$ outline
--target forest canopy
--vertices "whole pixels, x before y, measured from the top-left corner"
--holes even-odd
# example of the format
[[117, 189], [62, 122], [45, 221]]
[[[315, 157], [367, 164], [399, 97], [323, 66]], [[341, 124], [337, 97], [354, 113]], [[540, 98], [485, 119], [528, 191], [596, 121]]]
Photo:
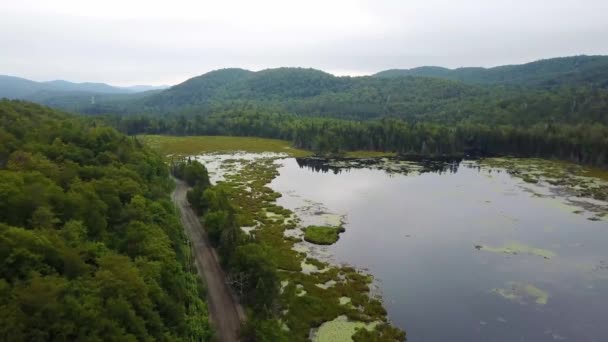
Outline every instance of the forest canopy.
[[203, 291], [191, 268], [190, 251], [168, 194], [172, 185], [164, 161], [133, 138], [124, 135], [109, 127], [90, 122], [31, 103], [1, 100], [0, 108], [0, 341], [63, 340], [179, 341], [188, 340], [209, 340], [211, 333]]

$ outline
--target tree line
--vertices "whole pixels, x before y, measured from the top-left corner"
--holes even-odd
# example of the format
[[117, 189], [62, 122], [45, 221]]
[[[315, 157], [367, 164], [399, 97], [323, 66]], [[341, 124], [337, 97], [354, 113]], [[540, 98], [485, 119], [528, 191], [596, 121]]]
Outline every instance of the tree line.
[[289, 140], [295, 147], [309, 149], [322, 154], [358, 150], [386, 151], [427, 156], [458, 155], [511, 155], [515, 156], [551, 158], [604, 167], [608, 166], [608, 127], [599, 123], [587, 124], [540, 123], [528, 126], [506, 125], [496, 125], [468, 122], [449, 124], [426, 122], [411, 123], [397, 118], [386, 118], [375, 120], [348, 120], [300, 116], [268, 111], [255, 107], [234, 110], [227, 110], [210, 115], [180, 116], [109, 116], [102, 118], [127, 134], [214, 135], [252, 136]]

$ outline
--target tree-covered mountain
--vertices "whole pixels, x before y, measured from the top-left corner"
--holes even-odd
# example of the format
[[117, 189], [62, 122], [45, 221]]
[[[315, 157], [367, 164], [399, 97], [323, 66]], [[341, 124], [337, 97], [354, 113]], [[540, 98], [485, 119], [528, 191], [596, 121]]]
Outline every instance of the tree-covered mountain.
[[586, 56], [565, 57], [546, 59], [520, 65], [509, 65], [490, 68], [472, 67], [467, 67], [452, 69], [434, 66], [428, 66], [409, 69], [395, 69], [383, 71], [374, 75], [375, 77], [388, 78], [408, 76], [429, 77], [439, 78], [460, 81], [473, 84], [504, 84], [526, 86], [540, 86], [544, 87], [586, 85], [592, 85], [608, 88], [608, 56]]
[[[110, 113], [131, 114], [173, 115], [180, 114], [187, 116], [206, 115], [225, 110], [254, 107], [276, 112], [287, 112], [302, 116], [328, 117], [364, 120], [385, 117], [397, 117], [410, 122], [421, 122], [454, 123], [463, 121], [502, 124], [525, 125], [544, 122], [579, 123], [608, 123], [608, 88], [597, 87], [591, 84], [577, 86], [545, 87], [470, 84], [463, 82], [438, 78], [409, 76], [388, 78], [374, 77], [338, 77], [314, 69], [280, 68], [253, 72], [237, 69], [229, 69], [214, 71], [192, 79], [161, 92], [136, 100], [106, 105], [105, 111]], [[105, 104], [101, 103], [82, 110], [91, 113], [99, 113]]]
[[191, 255], [169, 194], [173, 182], [168, 178], [168, 170], [162, 158], [143, 146], [135, 139], [119, 133], [115, 129], [34, 104], [0, 99], [0, 341], [210, 341], [211, 333], [204, 297], [191, 263]]
[[71, 94], [76, 93], [99, 94], [130, 94], [153, 90], [158, 90], [168, 88], [165, 86], [151, 86], [141, 85], [129, 87], [117, 87], [101, 83], [92, 83], [88, 82], [82, 83], [77, 83], [59, 80], [44, 82], [38, 82], [12, 76], [0, 75], [0, 98], [19, 99], [36, 100], [40, 98], [40, 93], [51, 93], [57, 96], [61, 96], [65, 93]]
[[194, 106], [207, 103], [232, 84], [246, 79], [255, 73], [242, 69], [234, 68], [232, 69], [223, 69], [214, 71], [189, 79], [184, 82], [159, 93], [154, 96], [139, 102], [143, 106], [156, 108], [160, 110], [169, 109], [186, 106]]
[[604, 86], [608, 80], [608, 57], [592, 57], [580, 56], [539, 61], [520, 66], [507, 66], [489, 69], [472, 68], [452, 70], [430, 67], [407, 71], [410, 75], [399, 77], [337, 77], [319, 70], [299, 68], [286, 68], [270, 69], [254, 72], [241, 69], [221, 69], [198, 76], [165, 90], [126, 95], [119, 94], [64, 93], [41, 92], [31, 100], [58, 108], [88, 114], [104, 114], [168, 116], [182, 115], [186, 117], [205, 116], [222, 111], [252, 108], [269, 112], [291, 113], [300, 116], [367, 120], [388, 117], [396, 117], [408, 122], [430, 122], [446, 124], [465, 122], [522, 126], [543, 123], [591, 124], [596, 123], [608, 124], [608, 87]]
[[[358, 118], [368, 118], [403, 112], [426, 112], [429, 108], [423, 108], [431, 102], [433, 107], [441, 107], [460, 98], [470, 98], [488, 93], [484, 89], [455, 82], [422, 78], [390, 79], [377, 79], [370, 77], [337, 77], [319, 70], [298, 68], [280, 68], [253, 72], [237, 69], [227, 69], [214, 71], [187, 81], [164, 91], [130, 103], [130, 107], [125, 112], [176, 113], [193, 113], [210, 112], [218, 108], [235, 107], [243, 105], [253, 105], [287, 111], [309, 116], [328, 116]], [[117, 111], [123, 111], [122, 107], [117, 107]]]

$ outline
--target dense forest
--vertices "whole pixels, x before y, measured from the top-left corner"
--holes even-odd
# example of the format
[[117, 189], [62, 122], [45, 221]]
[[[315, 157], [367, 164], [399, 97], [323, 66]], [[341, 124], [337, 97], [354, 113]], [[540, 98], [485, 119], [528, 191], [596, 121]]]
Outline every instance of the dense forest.
[[409, 123], [402, 120], [390, 118], [365, 121], [359, 121], [323, 118], [310, 118], [287, 114], [271, 113], [254, 108], [221, 112], [208, 116], [184, 117], [115, 116], [103, 118], [128, 134], [215, 135], [254, 136], [283, 139], [290, 141], [297, 147], [312, 150], [321, 154], [360, 150], [385, 151], [396, 152], [403, 155], [419, 155], [430, 156], [453, 155], [485, 156], [490, 155], [507, 155], [552, 158], [599, 166], [608, 166], [608, 127], [600, 124], [584, 124], [574, 125], [543, 123], [525, 127], [508, 125], [490, 125], [464, 122], [452, 125], [429, 123]]
[[0, 109], [0, 341], [92, 340], [137, 341], [189, 341], [210, 340], [211, 333], [202, 289], [192, 269], [189, 248], [169, 196], [172, 184], [166, 166], [160, 157], [139, 144], [137, 140], [119, 133], [114, 129], [26, 102], [1, 100]]
[[[471, 85], [455, 81], [422, 77], [376, 78], [372, 77], [340, 78], [314, 70], [298, 69], [275, 69], [256, 73], [252, 76], [239, 72], [241, 82], [229, 79], [236, 70], [220, 70], [188, 81], [151, 97], [146, 97], [132, 103], [132, 108], [121, 112], [130, 113], [204, 115], [245, 106], [253, 106], [271, 111], [289, 112], [302, 116], [326, 117], [361, 120], [389, 117], [399, 118], [409, 122], [430, 122], [450, 124], [463, 121], [479, 123], [527, 125], [540, 122], [585, 123], [595, 122], [608, 123], [608, 116], [604, 110], [608, 102], [608, 89], [591, 86], [570, 87], [566, 86], [553, 89]], [[224, 83], [216, 82], [219, 77], [226, 78]], [[123, 109], [117, 108], [118, 114]]]

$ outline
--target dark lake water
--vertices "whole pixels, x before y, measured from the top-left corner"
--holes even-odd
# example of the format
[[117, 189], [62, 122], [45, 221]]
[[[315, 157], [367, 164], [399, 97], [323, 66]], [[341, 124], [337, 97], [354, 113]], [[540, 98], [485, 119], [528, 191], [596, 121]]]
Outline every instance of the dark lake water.
[[382, 170], [365, 168], [344, 170], [340, 173], [316, 171], [308, 167], [301, 167], [294, 158], [280, 160], [280, 175], [269, 186], [284, 195], [277, 203], [298, 213], [305, 224], [321, 217], [330, 221], [332, 216], [319, 213], [331, 213], [344, 217], [346, 231], [335, 245], [327, 247], [313, 247], [317, 254], [364, 269], [374, 276], [392, 322], [407, 331], [409, 342], [447, 341], [608, 341], [608, 221], [588, 221], [586, 214], [574, 213], [577, 209], [558, 196], [538, 196], [548, 191], [541, 186], [531, 185], [508, 174], [464, 165], [447, 172], [390, 174]]

